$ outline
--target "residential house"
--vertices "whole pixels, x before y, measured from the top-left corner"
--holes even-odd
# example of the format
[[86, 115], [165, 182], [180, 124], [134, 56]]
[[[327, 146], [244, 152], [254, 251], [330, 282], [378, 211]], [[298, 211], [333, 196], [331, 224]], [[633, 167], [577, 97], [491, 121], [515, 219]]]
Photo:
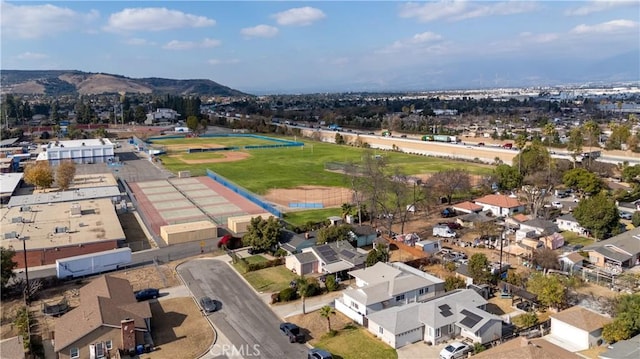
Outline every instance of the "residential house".
[[573, 307], [551, 315], [551, 326], [550, 333], [545, 339], [564, 348], [569, 351], [574, 352], [585, 350], [595, 346], [603, 345], [602, 332], [604, 325], [612, 322], [611, 318], [598, 313], [592, 310], [579, 306], [573, 306]]
[[498, 339], [502, 336], [502, 319], [483, 310], [488, 302], [473, 290], [465, 289], [445, 293], [441, 296], [431, 298], [424, 302], [412, 303], [404, 306], [391, 308], [373, 313], [368, 316], [367, 328], [373, 334], [394, 348], [399, 348], [405, 345], [422, 340], [435, 344], [460, 336], [469, 339], [474, 342], [483, 343]]
[[26, 359], [27, 357], [25, 352], [23, 339], [21, 335], [17, 336], [0, 340], [0, 358], [5, 359]]
[[557, 345], [551, 343], [541, 338], [529, 339], [523, 336], [517, 339], [508, 341], [474, 355], [474, 359], [560, 359], [581, 359], [583, 357], [568, 351]]
[[559, 230], [564, 231], [569, 231], [578, 234], [582, 236], [587, 234], [587, 230], [579, 224], [579, 223], [571, 213], [562, 215], [555, 220]]
[[565, 241], [563, 235], [559, 233], [556, 232], [549, 235], [544, 236], [540, 238], [540, 241], [543, 245], [546, 248], [554, 250], [564, 246]]
[[454, 205], [452, 207], [456, 212], [461, 213], [477, 213], [483, 210], [482, 206], [469, 201], [465, 201]]
[[335, 304], [336, 309], [360, 324], [364, 325], [366, 317], [375, 312], [388, 308], [424, 300], [444, 292], [444, 280], [399, 262], [389, 264], [378, 262], [374, 266], [349, 272], [351, 276], [355, 278], [355, 286], [345, 290], [342, 297], [336, 299]]
[[457, 223], [464, 227], [473, 228], [476, 224], [481, 223], [491, 222], [496, 220], [496, 218], [488, 216], [485, 212], [481, 212], [477, 213], [474, 212], [460, 216], [456, 220]]
[[585, 247], [583, 250], [589, 254], [589, 262], [602, 269], [616, 273], [620, 273], [622, 270], [631, 268], [640, 264], [640, 227], [639, 227], [610, 238]]
[[[519, 231], [526, 232], [535, 232], [537, 236], [549, 235], [555, 233], [559, 231], [557, 224], [551, 221], [538, 218], [536, 218], [521, 223], [520, 226]], [[517, 238], [517, 232], [516, 235]]]
[[514, 214], [524, 212], [526, 206], [516, 198], [505, 195], [491, 194], [474, 200], [474, 203], [483, 207], [482, 211], [490, 211], [495, 217], [504, 216], [510, 216]]
[[640, 334], [639, 334], [630, 339], [617, 342], [608, 346], [608, 350], [598, 355], [600, 359], [636, 359], [640, 357]]
[[366, 258], [365, 254], [359, 252], [350, 244], [346, 241], [337, 241], [326, 244], [314, 246], [303, 249], [301, 253], [290, 255], [285, 258], [285, 266], [296, 273], [301, 274], [310, 274], [314, 273], [325, 274], [331, 274], [362, 267]]
[[154, 125], [152, 124], [167, 122], [172, 123], [176, 121], [180, 116], [177, 111], [167, 108], [159, 108], [154, 112], [148, 113], [144, 123], [147, 125]]
[[353, 226], [350, 235], [352, 241], [355, 245], [355, 247], [362, 247], [372, 245], [374, 240], [377, 238], [377, 231], [372, 226], [366, 225], [359, 225], [357, 226]]
[[80, 305], [59, 318], [55, 326], [54, 343], [54, 350], [58, 359], [87, 358], [101, 358], [113, 356], [113, 351], [120, 350], [127, 354], [136, 349], [138, 345], [145, 345], [153, 347], [150, 334], [151, 322], [151, 311], [148, 302], [137, 302], [131, 285], [127, 280], [105, 275], [94, 280], [80, 289]]
[[471, 275], [469, 274], [468, 270], [468, 266], [465, 264], [460, 264], [456, 270], [455, 272], [455, 276], [464, 280], [467, 286], [473, 284], [473, 279]]
[[306, 248], [312, 247], [316, 244], [317, 240], [316, 236], [316, 232], [307, 232], [303, 234], [299, 234], [292, 231], [286, 230], [282, 230], [280, 238], [280, 247], [286, 251], [291, 254], [299, 253]]
[[583, 266], [585, 259], [582, 255], [577, 252], [573, 252], [561, 256], [558, 258], [561, 265], [561, 270], [571, 273], [580, 270]]

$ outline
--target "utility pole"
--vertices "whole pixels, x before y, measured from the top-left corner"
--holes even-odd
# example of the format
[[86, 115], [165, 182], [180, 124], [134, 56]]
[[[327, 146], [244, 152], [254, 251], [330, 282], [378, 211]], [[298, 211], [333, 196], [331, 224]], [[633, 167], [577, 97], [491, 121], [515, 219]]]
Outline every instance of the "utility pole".
[[28, 273], [27, 253], [26, 248], [26, 238], [19, 238], [23, 243], [23, 255], [25, 267], [25, 278], [26, 282], [25, 291], [25, 305], [27, 305], [30, 301], [30, 295], [31, 297], [30, 289]]

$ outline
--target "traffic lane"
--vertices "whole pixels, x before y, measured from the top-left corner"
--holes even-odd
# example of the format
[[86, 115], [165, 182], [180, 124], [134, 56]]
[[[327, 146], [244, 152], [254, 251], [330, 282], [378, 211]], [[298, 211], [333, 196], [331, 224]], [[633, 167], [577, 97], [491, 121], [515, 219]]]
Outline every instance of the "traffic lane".
[[280, 320], [267, 305], [257, 296], [253, 290], [227, 263], [214, 259], [193, 260], [180, 265], [177, 269], [179, 274], [196, 297], [208, 296], [222, 303], [221, 309], [209, 315], [214, 326], [226, 336], [236, 349], [243, 348], [251, 351], [257, 348], [260, 358], [302, 358], [307, 356], [307, 349], [305, 345], [296, 343], [289, 343], [288, 338], [279, 332]]

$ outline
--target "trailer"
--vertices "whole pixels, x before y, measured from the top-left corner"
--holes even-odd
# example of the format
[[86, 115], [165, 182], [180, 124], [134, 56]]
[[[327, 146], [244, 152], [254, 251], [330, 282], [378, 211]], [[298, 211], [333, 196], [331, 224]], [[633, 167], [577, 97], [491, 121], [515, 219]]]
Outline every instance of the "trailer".
[[70, 257], [56, 260], [56, 270], [58, 279], [68, 279], [80, 277], [116, 270], [131, 263], [132, 257], [131, 249], [127, 247], [100, 252]]
[[[422, 141], [425, 141], [443, 142], [447, 143], [452, 142], [452, 141], [452, 137], [455, 138], [455, 136], [443, 135], [425, 135], [421, 137]], [[454, 143], [456, 141], [454, 140], [453, 140]]]

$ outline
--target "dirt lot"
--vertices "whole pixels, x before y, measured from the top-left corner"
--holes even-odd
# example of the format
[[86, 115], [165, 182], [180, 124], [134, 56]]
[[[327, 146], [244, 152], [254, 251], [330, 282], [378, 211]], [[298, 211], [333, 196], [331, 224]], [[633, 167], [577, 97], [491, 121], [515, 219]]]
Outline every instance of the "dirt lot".
[[[318, 310], [310, 313], [295, 315], [296, 316], [287, 317], [287, 320], [297, 325], [305, 331], [307, 341], [311, 341], [315, 339], [319, 339], [328, 332], [327, 319], [320, 316], [320, 311]], [[341, 329], [348, 324], [353, 323], [352, 320], [341, 313], [336, 311], [336, 314], [330, 316], [331, 328], [336, 330]]]
[[153, 337], [156, 350], [151, 353], [140, 355], [139, 358], [144, 359], [148, 358], [159, 359], [190, 358], [196, 358], [210, 347], [214, 339], [214, 334], [208, 322], [192, 298], [174, 298], [151, 303]]

